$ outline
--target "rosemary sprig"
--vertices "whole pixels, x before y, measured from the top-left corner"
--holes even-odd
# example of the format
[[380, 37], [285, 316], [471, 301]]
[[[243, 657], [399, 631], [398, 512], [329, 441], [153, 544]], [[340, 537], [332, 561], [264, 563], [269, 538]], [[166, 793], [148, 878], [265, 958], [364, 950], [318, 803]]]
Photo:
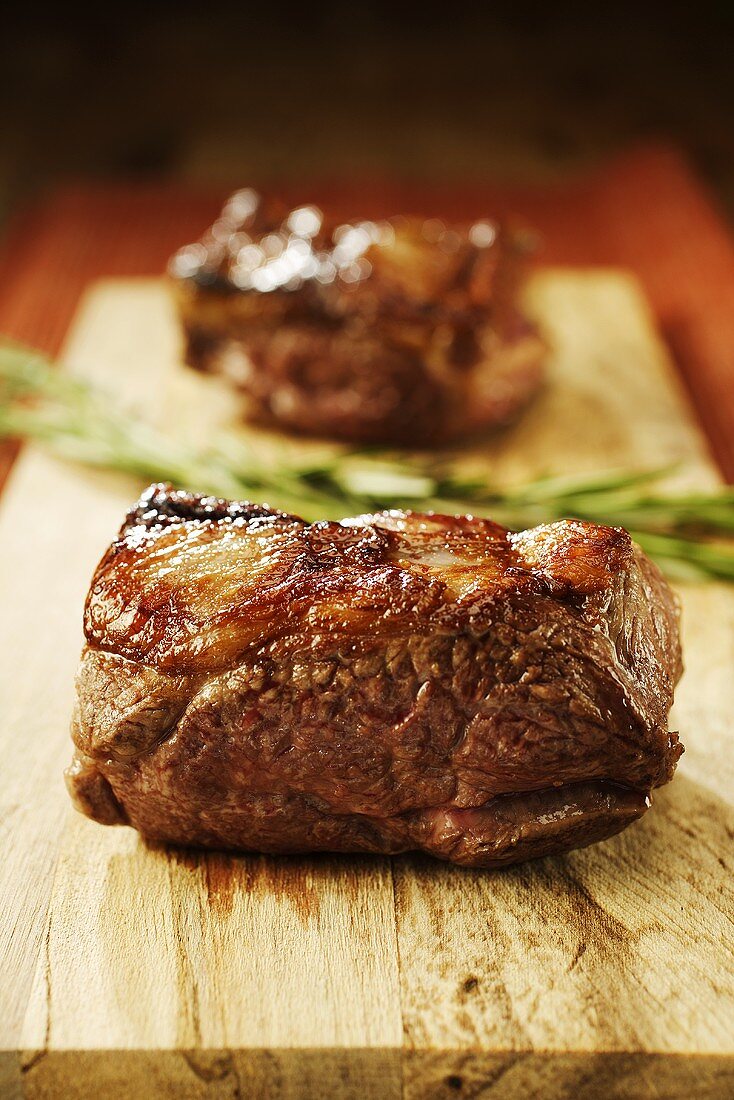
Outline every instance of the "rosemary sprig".
[[510, 528], [520, 529], [553, 520], [574, 517], [628, 528], [637, 542], [667, 570], [683, 576], [711, 576], [734, 582], [734, 488], [723, 487], [710, 491], [674, 491], [665, 487], [671, 468], [637, 471], [615, 470], [589, 475], [539, 478], [521, 485], [497, 488], [466, 474], [451, 462], [377, 451], [346, 451], [322, 457], [264, 459], [237, 432], [221, 432], [204, 450], [157, 429], [124, 410], [100, 390], [55, 368], [42, 356], [21, 346], [5, 342], [0, 343], [0, 437], [36, 440], [62, 457], [98, 468], [124, 472], [144, 481], [163, 481], [224, 497], [262, 500], [310, 519], [338, 517], [393, 506], [489, 516]]

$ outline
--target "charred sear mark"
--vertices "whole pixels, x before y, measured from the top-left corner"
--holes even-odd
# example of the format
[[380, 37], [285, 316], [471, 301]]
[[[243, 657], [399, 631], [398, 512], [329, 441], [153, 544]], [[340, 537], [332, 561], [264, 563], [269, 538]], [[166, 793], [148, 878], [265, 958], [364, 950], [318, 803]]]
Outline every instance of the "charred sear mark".
[[187, 522], [215, 522], [238, 520], [276, 519], [287, 521], [295, 518], [265, 506], [246, 502], [230, 502], [220, 498], [192, 493], [184, 490], [175, 490], [171, 484], [161, 483], [150, 486], [127, 515], [121, 531], [122, 536], [130, 527], [141, 526], [149, 529]]

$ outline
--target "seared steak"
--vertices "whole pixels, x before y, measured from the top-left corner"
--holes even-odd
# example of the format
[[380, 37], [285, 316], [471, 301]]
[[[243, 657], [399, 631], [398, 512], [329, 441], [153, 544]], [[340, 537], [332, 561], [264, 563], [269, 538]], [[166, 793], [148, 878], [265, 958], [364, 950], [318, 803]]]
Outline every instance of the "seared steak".
[[310, 206], [290, 212], [247, 191], [234, 194], [203, 241], [181, 250], [170, 263], [186, 339], [185, 360], [196, 369], [222, 374], [246, 396], [245, 412], [248, 417], [294, 431], [356, 441], [424, 445], [453, 439], [512, 420], [540, 385], [545, 347], [516, 304], [528, 236], [486, 222], [450, 228], [435, 220], [403, 219], [327, 227], [319, 210]]
[[315, 524], [253, 504], [230, 503], [153, 486], [132, 511], [94, 575], [85, 611], [86, 647], [81, 661], [73, 734], [78, 751], [67, 777], [77, 807], [102, 823], [130, 823], [148, 838], [184, 844], [269, 852], [333, 851], [395, 853], [414, 848], [466, 865], [491, 866], [585, 845], [623, 829], [649, 807], [651, 789], [670, 780], [683, 747], [666, 723], [681, 666], [676, 603], [661, 574], [622, 530], [566, 520], [513, 535], [487, 519], [395, 512]]

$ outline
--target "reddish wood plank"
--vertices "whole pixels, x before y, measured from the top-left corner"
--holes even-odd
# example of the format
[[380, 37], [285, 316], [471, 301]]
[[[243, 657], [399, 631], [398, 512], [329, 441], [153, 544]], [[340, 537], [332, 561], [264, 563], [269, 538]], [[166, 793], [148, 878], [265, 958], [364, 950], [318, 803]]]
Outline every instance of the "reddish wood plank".
[[[734, 243], [727, 225], [704, 188], [677, 151], [658, 147], [635, 150], [586, 179], [553, 189], [503, 189], [480, 184], [445, 189], [391, 181], [340, 181], [308, 187], [308, 195], [290, 188], [283, 196], [296, 202], [316, 200], [340, 216], [385, 215], [399, 211], [436, 214], [449, 218], [467, 218], [489, 214], [517, 213], [538, 227], [544, 238], [542, 262], [568, 264], [615, 264], [632, 269], [643, 282], [661, 328], [673, 350], [695, 408], [725, 477], [734, 481]], [[17, 216], [0, 255], [0, 331], [56, 354], [86, 284], [102, 276], [154, 275], [163, 271], [169, 255], [180, 245], [196, 237], [215, 215], [225, 191], [188, 193], [173, 185], [82, 184], [66, 188]], [[9, 464], [13, 451], [5, 449], [4, 466]], [[0, 451], [0, 484], [4, 459]]]

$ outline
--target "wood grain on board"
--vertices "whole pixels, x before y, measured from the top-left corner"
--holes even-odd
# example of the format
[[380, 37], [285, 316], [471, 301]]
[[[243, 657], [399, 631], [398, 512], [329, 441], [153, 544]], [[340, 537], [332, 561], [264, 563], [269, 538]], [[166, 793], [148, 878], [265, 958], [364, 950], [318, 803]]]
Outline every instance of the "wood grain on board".
[[[656, 794], [652, 812], [622, 835], [587, 850], [495, 873], [466, 871], [419, 858], [268, 858], [177, 852], [144, 845], [132, 830], [100, 827], [72, 812], [60, 776], [70, 754], [68, 725], [81, 632], [81, 606], [91, 572], [137, 488], [128, 481], [74, 469], [28, 447], [14, 470], [0, 504], [0, 692], [4, 857], [0, 865], [0, 1096], [40, 1098], [110, 1096], [329, 1098], [549, 1098], [730, 1097], [734, 1089], [734, 768], [728, 712], [734, 648], [734, 591], [720, 584], [686, 585], [683, 593], [686, 669], [674, 715], [687, 750], [673, 784]], [[536, 276], [528, 299], [555, 346], [551, 384], [530, 415], [483, 456], [494, 477], [513, 477], [555, 470], [681, 459], [696, 482], [716, 478], [700, 432], [689, 417], [678, 381], [635, 282], [621, 273], [558, 271]], [[168, 420], [186, 431], [187, 408], [221, 408], [217, 383], [181, 372], [175, 323], [165, 287], [151, 280], [100, 283], [84, 300], [63, 355], [72, 369], [112, 387], [127, 402], [176, 411]]]

